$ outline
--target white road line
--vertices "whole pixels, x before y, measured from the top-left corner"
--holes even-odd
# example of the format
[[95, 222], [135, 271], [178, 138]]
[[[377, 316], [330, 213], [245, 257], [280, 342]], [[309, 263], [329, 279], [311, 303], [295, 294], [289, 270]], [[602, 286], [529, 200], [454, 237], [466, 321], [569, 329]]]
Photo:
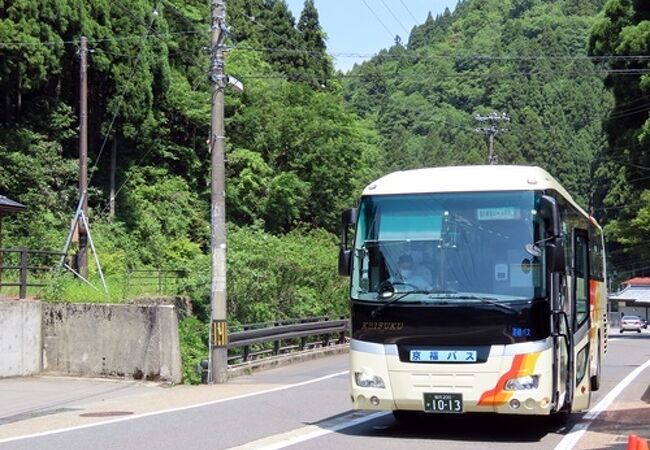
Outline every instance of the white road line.
[[310, 440], [348, 428], [367, 422], [371, 421], [389, 414], [391, 412], [383, 411], [368, 414], [363, 413], [361, 417], [352, 418], [359, 415], [359, 412], [342, 417], [330, 424], [312, 425], [276, 435], [271, 436], [236, 447], [231, 448], [230, 450], [276, 450], [280, 449]]
[[0, 439], [0, 444], [15, 441], [57, 434], [95, 427], [144, 418], [153, 416], [182, 411], [214, 405], [231, 401], [243, 399], [304, 386], [348, 374], [348, 370], [297, 383], [246, 394], [205, 402], [193, 405], [163, 410], [140, 414], [89, 424], [76, 426], [9, 438]]
[[575, 446], [585, 433], [590, 425], [601, 413], [607, 409], [610, 405], [626, 387], [630, 385], [638, 375], [650, 366], [650, 359], [642, 365], [638, 367], [629, 374], [596, 405], [584, 415], [583, 422], [576, 424], [555, 448], [555, 450], [570, 450]]

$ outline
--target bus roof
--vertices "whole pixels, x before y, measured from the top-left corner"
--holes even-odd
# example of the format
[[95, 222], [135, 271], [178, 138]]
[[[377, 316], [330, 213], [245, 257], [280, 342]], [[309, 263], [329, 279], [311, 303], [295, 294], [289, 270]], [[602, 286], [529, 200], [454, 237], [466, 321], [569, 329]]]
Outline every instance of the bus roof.
[[462, 166], [440, 167], [393, 172], [369, 184], [363, 191], [363, 196], [426, 193], [505, 191], [523, 191], [552, 189], [559, 193], [585, 216], [590, 217], [573, 199], [569, 193], [547, 172], [543, 168], [531, 166], [476, 165], [474, 166]]

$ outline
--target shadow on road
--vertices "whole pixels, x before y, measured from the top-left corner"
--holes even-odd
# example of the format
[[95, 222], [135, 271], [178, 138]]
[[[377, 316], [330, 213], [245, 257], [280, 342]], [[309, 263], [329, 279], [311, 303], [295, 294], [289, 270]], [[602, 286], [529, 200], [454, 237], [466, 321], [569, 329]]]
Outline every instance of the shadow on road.
[[411, 421], [407, 422], [397, 422], [391, 414], [369, 423], [364, 424], [339, 431], [342, 435], [407, 439], [429, 439], [455, 441], [468, 441], [524, 443], [538, 442], [549, 433], [563, 434], [573, 425], [566, 427], [552, 424], [548, 417], [513, 416], [490, 414], [478, 414], [455, 416], [421, 414]]

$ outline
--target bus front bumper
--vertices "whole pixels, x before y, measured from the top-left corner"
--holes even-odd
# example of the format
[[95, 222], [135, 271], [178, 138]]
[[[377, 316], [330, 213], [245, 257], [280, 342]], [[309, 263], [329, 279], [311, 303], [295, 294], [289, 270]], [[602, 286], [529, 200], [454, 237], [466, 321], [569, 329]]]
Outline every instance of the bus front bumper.
[[[551, 363], [551, 349], [529, 354], [511, 354], [503, 348], [508, 346], [496, 346], [485, 363], [466, 365], [433, 363], [429, 364], [417, 364], [400, 361], [395, 345], [366, 344], [355, 344], [353, 340], [350, 353], [351, 365], [350, 375], [351, 397], [354, 409], [369, 410], [400, 410], [425, 411], [425, 393], [430, 399], [432, 394], [454, 394], [455, 399], [462, 399], [462, 412], [487, 412], [509, 414], [548, 415], [551, 409], [552, 376], [550, 371]], [[505, 385], [508, 379], [535, 376], [537, 387], [517, 390], [504, 390]]]

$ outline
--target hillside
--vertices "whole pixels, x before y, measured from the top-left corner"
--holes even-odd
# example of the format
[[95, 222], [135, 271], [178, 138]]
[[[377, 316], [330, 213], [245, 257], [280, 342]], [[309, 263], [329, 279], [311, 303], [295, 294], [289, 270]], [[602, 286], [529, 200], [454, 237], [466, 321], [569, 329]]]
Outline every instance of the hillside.
[[484, 135], [475, 131], [481, 124], [473, 117], [477, 114], [485, 116], [494, 111], [507, 113], [511, 120], [499, 126], [508, 130], [497, 133], [495, 147], [499, 163], [537, 164], [544, 167], [562, 182], [584, 207], [593, 206], [593, 171], [606, 144], [602, 123], [612, 105], [612, 97], [603, 84], [603, 67], [595, 66], [587, 55], [589, 33], [602, 2], [548, 1], [461, 1], [455, 10], [436, 17], [429, 16], [425, 23], [412, 31], [407, 46], [396, 45], [379, 53], [375, 58], [353, 69], [346, 79], [344, 96], [355, 113], [372, 119], [382, 137], [382, 147], [389, 169], [460, 164], [480, 164], [486, 162], [487, 150]]

